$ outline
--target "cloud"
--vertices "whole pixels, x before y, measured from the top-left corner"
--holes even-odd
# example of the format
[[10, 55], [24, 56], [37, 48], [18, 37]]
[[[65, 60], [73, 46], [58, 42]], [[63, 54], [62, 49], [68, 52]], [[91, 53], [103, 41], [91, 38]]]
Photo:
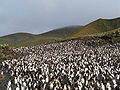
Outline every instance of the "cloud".
[[120, 6], [119, 8], [120, 1], [118, 0], [115, 1], [111, 0], [0, 0], [0, 34], [3, 35], [16, 32], [24, 32], [41, 33], [52, 29], [61, 27], [69, 25], [83, 25], [92, 21], [98, 18], [111, 18], [116, 17], [120, 15]]

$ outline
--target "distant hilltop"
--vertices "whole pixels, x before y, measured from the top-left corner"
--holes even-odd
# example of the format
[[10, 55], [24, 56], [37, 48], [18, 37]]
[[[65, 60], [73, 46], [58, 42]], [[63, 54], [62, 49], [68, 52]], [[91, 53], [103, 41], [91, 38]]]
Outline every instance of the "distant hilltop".
[[[8, 35], [1, 37], [0, 38], [0, 44], [8, 44], [12, 46], [26, 46], [41, 45], [57, 42], [64, 40], [70, 39], [77, 38], [92, 36], [104, 37], [104, 36], [108, 37], [108, 40], [117, 41], [119, 41], [120, 39], [119, 35], [120, 29], [120, 17], [112, 19], [100, 19], [102, 18], [95, 20], [97, 21], [94, 21], [84, 26], [77, 26], [79, 25], [75, 26], [71, 26], [57, 29], [53, 30], [50, 31], [42, 34], [34, 35], [36, 34], [24, 33], [17, 33]], [[115, 34], [113, 36], [113, 32], [114, 33], [116, 32], [118, 32], [117, 38], [115, 35]]]
[[77, 33], [71, 35], [72, 37], [76, 37], [87, 36], [88, 35], [100, 33], [109, 31], [120, 28], [120, 18], [110, 19], [101, 19], [101, 18], [97, 20], [90, 23], [86, 25], [80, 29], [79, 30]]

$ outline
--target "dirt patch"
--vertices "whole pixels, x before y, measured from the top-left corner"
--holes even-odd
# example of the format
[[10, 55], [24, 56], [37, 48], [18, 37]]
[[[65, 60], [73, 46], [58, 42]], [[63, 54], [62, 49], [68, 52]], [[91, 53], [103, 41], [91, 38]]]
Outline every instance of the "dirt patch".
[[15, 52], [14, 49], [13, 51], [14, 47], [6, 46], [2, 45], [1, 47], [0, 45], [0, 62], [4, 60], [15, 58], [19, 57], [24, 55], [24, 54], [20, 52]]
[[3, 79], [3, 75], [0, 74], [0, 84], [4, 78]]

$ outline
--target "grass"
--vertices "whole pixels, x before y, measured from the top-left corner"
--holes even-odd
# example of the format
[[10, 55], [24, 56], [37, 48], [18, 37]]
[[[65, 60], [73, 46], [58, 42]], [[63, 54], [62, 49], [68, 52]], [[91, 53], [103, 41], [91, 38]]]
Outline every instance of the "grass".
[[53, 30], [42, 34], [40, 34], [40, 36], [47, 37], [51, 37], [60, 38], [65, 37], [71, 34], [76, 32], [76, 31], [82, 27], [83, 26], [68, 26], [70, 27], [66, 27]]
[[42, 45], [54, 42], [57, 40], [58, 40], [63, 37], [65, 37], [70, 34], [76, 32], [78, 28], [82, 27], [80, 26], [73, 26], [69, 27], [66, 27], [58, 29], [56, 29], [52, 31], [47, 32], [42, 34], [36, 35], [28, 33], [18, 33], [5, 36], [0, 38], [0, 44], [9, 44], [11, 46], [17, 46], [15, 47], [24, 46], [29, 46]]
[[80, 37], [74, 38], [76, 37], [68, 38], [63, 38], [58, 41], [59, 42], [65, 42], [63, 41], [74, 39], [72, 40], [77, 39], [85, 41], [98, 40], [100, 40], [111, 43], [115, 43], [120, 42], [120, 28], [117, 29], [109, 31], [96, 34], [93, 34]]
[[[0, 44], [9, 44], [10, 46], [14, 46], [18, 47], [23, 46], [31, 46], [42, 45], [56, 42], [68, 40], [78, 38], [84, 39], [88, 40], [86, 39], [91, 39], [91, 37], [104, 39], [109, 39], [107, 40], [113, 42], [117, 42], [119, 41], [119, 37], [115, 36], [112, 35], [116, 35], [111, 33], [112, 31], [113, 33], [116, 29], [120, 28], [120, 18], [116, 18], [114, 19], [99, 19], [86, 25], [82, 27], [80, 26], [76, 26], [68, 27], [57, 29], [41, 34], [36, 35], [27, 33], [18, 33], [9, 35], [2, 37], [0, 37]], [[4, 56], [3, 57], [4, 59]]]
[[68, 37], [74, 37], [74, 38], [86, 36], [93, 34], [95, 34], [109, 31], [116, 29], [120, 27], [120, 18], [117, 18], [113, 19], [99, 19], [91, 23], [86, 25], [80, 29], [79, 28], [79, 32], [74, 33], [76, 34], [72, 34]]
[[120, 42], [120, 28], [118, 29], [117, 29], [103, 33], [97, 36], [99, 36], [99, 37], [108, 41], [112, 43], [115, 43]]
[[25, 54], [18, 52], [17, 54], [14, 50], [13, 52], [13, 47], [11, 47], [7, 45], [0, 45], [0, 61], [1, 61], [9, 59], [18, 57], [22, 55], [23, 55]]

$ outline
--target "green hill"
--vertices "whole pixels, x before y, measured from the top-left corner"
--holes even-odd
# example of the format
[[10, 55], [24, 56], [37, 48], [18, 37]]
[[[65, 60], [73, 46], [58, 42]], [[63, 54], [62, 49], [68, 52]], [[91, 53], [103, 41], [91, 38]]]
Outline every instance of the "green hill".
[[45, 36], [50, 37], [63, 38], [64, 37], [74, 33], [78, 31], [82, 26], [68, 26], [70, 27], [65, 27], [53, 30], [39, 35], [42, 36], [47, 37]]
[[37, 37], [35, 35], [27, 33], [14, 33], [16, 34], [12, 34], [4, 36], [0, 38], [0, 44], [5, 44], [14, 45], [12, 46], [17, 45], [18, 45], [28, 41], [31, 40], [33, 40]]
[[8, 35], [1, 37], [0, 38], [0, 44], [9, 44], [11, 46], [25, 46], [40, 45], [54, 42], [64, 37], [76, 32], [81, 26], [69, 26], [71, 27], [66, 27], [58, 29], [53, 30], [42, 34], [34, 35], [36, 34], [24, 33], [17, 33]]
[[89, 24], [84, 26], [85, 27], [80, 28], [78, 32], [74, 34], [72, 34], [68, 37], [76, 38], [79, 37], [88, 36], [88, 35], [100, 33], [110, 31], [116, 29], [120, 27], [120, 18], [116, 18], [114, 19], [99, 19]]
[[[99, 19], [84, 26], [72, 26], [56, 29], [42, 34], [34, 35], [36, 34], [24, 33], [18, 33], [5, 36], [1, 37], [0, 38], [0, 44], [9, 44], [11, 46], [27, 46], [42, 45], [51, 43], [56, 42], [62, 41], [75, 38], [92, 37], [97, 37], [97, 38], [99, 37], [105, 39], [107, 39], [111, 41], [111, 40], [114, 41], [119, 41], [120, 38], [118, 34], [118, 36], [113, 36], [115, 35], [114, 32], [117, 33], [115, 32], [119, 27], [120, 29], [120, 18], [116, 18], [114, 19]], [[106, 37], [110, 37], [111, 38], [106, 38]]]
[[112, 43], [120, 42], [120, 28], [119, 28], [117, 29], [116, 29], [109, 31], [101, 33], [99, 33], [93, 36], [96, 37], [97, 37], [108, 41]]

